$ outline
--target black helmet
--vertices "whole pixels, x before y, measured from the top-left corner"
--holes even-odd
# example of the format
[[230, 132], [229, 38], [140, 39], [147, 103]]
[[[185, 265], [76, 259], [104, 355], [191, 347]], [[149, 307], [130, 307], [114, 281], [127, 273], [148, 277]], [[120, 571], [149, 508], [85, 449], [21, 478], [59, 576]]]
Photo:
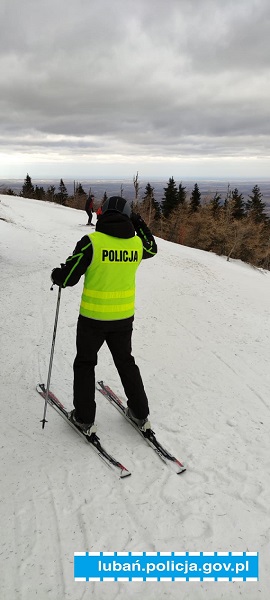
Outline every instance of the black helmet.
[[102, 207], [102, 214], [103, 214], [108, 211], [112, 211], [121, 213], [129, 217], [130, 219], [131, 213], [131, 207], [124, 198], [118, 196], [114, 196], [109, 198], [104, 202], [104, 203]]

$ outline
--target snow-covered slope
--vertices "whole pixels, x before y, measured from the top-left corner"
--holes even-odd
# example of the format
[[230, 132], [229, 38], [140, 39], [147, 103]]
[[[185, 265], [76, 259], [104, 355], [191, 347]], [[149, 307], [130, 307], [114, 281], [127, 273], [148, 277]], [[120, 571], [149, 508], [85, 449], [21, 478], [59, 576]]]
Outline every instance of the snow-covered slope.
[[[151, 420], [159, 438], [187, 465], [187, 472], [178, 477], [164, 466], [138, 435], [102, 397], [98, 397], [97, 425], [102, 441], [132, 472], [132, 477], [120, 481], [49, 406], [46, 427], [42, 430], [43, 403], [35, 391], [36, 382], [46, 382], [58, 289], [50, 290], [50, 272], [72, 252], [77, 240], [88, 232], [86, 215], [82, 212], [44, 202], [0, 196], [0, 267], [1, 271], [0, 310], [1, 345], [0, 354], [1, 400], [1, 553], [0, 596], [2, 600], [67, 600], [146, 598], [201, 599], [234, 598], [267, 599], [269, 592], [270, 521], [269, 514], [270, 470], [270, 385], [269, 353], [270, 349], [270, 274], [211, 254], [158, 240], [159, 256], [142, 264], [137, 275], [137, 308], [134, 328], [133, 351], [141, 371], [151, 406]], [[75, 551], [260, 551], [260, 581], [256, 583], [79, 583], [73, 581], [73, 555]], [[68, 407], [72, 408], [72, 366], [75, 353], [75, 333], [82, 286], [81, 281], [76, 287], [62, 292], [51, 387]], [[108, 350], [104, 346], [100, 352], [96, 377], [104, 379], [123, 397], [120, 381]]]

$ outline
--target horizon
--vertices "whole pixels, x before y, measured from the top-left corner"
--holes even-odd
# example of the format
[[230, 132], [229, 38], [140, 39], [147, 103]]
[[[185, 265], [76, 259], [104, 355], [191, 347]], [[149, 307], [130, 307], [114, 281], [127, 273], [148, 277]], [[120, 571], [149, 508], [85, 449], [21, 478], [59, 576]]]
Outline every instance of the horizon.
[[[224, 170], [218, 168], [216, 161], [211, 162], [207, 169], [204, 169], [202, 165], [203, 159], [196, 164], [194, 160], [192, 168], [188, 169], [179, 167], [179, 160], [166, 165], [165, 168], [145, 170], [146, 165], [139, 162], [132, 166], [127, 163], [122, 165], [123, 169], [119, 171], [119, 165], [115, 165], [115, 168], [111, 168], [106, 164], [97, 170], [95, 163], [91, 164], [81, 170], [77, 168], [76, 162], [73, 169], [63, 161], [62, 168], [55, 164], [46, 165], [46, 169], [39, 169], [35, 163], [30, 161], [22, 167], [6, 168], [3, 160], [0, 165], [0, 181], [7, 180], [24, 180], [28, 173], [33, 180], [53, 180], [57, 179], [76, 180], [80, 181], [92, 179], [99, 180], [133, 180], [133, 178], [138, 172], [140, 180], [167, 180], [171, 177], [181, 180], [209, 180], [218, 181], [265, 180], [270, 179], [269, 175], [270, 169], [270, 160], [260, 161], [256, 161], [256, 168], [253, 168], [252, 163], [248, 169], [246, 160], [244, 169], [237, 169], [236, 164], [232, 165]], [[74, 175], [70, 175], [73, 170]]]
[[[257, 176], [253, 175], [245, 176], [241, 175], [223, 176], [217, 176], [187, 175], [177, 175], [171, 174], [167, 175], [154, 175], [148, 174], [147, 176], [139, 174], [138, 182], [148, 182], [151, 180], [161, 182], [168, 181], [172, 176], [175, 181], [189, 181], [194, 182], [198, 181], [213, 182], [227, 182], [234, 181], [253, 182], [261, 181], [265, 182], [270, 181], [270, 176]], [[133, 179], [136, 175], [137, 172], [129, 176], [128, 175], [106, 176], [101, 177], [99, 176], [85, 176], [81, 177], [75, 175], [71, 177], [66, 177], [60, 174], [52, 176], [32, 176], [29, 169], [24, 176], [16, 177], [0, 177], [0, 182], [12, 182], [10, 181], [19, 182], [24, 181], [28, 174], [31, 178], [32, 182], [46, 182], [57, 181], [62, 179], [70, 183], [87, 181], [100, 182], [119, 182], [124, 181], [133, 183]]]
[[[215, 193], [219, 193], [224, 200], [229, 190], [237, 188], [246, 201], [255, 185], [259, 186], [267, 211], [270, 211], [270, 178], [264, 178], [258, 179], [252, 178], [246, 178], [232, 179], [228, 180], [224, 178], [182, 178], [177, 179], [173, 176], [176, 186], [182, 183], [189, 195], [197, 182], [200, 191], [202, 200], [206, 200]], [[121, 195], [130, 201], [134, 198], [134, 187], [133, 178], [82, 178], [80, 179], [60, 177], [56, 178], [32, 178], [30, 174], [32, 184], [44, 187], [45, 191], [49, 185], [54, 185], [57, 191], [61, 179], [62, 179], [69, 195], [72, 196], [74, 191], [74, 185], [81, 184], [86, 194], [93, 193], [95, 197], [96, 201], [100, 201], [106, 191], [108, 196]], [[139, 178], [139, 200], [142, 200], [145, 190], [146, 184], [150, 183], [154, 189], [155, 197], [158, 202], [162, 201], [164, 190], [168, 183], [168, 179], [160, 177], [152, 178]], [[0, 196], [4, 189], [11, 188], [14, 193], [19, 196], [25, 178], [11, 179], [0, 179]]]

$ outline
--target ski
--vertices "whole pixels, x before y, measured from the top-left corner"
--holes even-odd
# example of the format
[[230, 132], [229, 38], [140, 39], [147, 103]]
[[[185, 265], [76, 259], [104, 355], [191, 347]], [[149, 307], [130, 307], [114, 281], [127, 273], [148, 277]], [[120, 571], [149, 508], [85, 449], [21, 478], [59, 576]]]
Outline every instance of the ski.
[[111, 388], [102, 381], [99, 381], [97, 387], [98, 391], [113, 405], [138, 432], [145, 440], [148, 444], [155, 452], [164, 463], [172, 467], [174, 471], [178, 474], [183, 473], [186, 469], [184, 465], [175, 457], [171, 453], [165, 449], [157, 439], [155, 434], [153, 430], [149, 429], [145, 432], [141, 431], [137, 425], [127, 416], [126, 412], [126, 408], [121, 399], [115, 394]]
[[[132, 474], [125, 467], [110, 454], [108, 453], [102, 445], [98, 436], [94, 433], [90, 436], [85, 435], [78, 427], [70, 421], [68, 411], [59, 400], [53, 393], [49, 391], [48, 398], [48, 402], [58, 413], [93, 449], [98, 455], [106, 464], [106, 465], [117, 473], [118, 473], [121, 479], [129, 476]], [[38, 384], [36, 387], [37, 392], [45, 399], [46, 397], [46, 388], [44, 384]]]

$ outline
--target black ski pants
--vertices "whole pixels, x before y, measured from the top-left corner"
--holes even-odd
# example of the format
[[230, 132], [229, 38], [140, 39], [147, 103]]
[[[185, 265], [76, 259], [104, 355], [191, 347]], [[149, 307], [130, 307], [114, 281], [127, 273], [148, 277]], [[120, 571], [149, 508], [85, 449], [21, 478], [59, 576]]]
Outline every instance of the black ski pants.
[[95, 367], [98, 361], [98, 353], [103, 343], [107, 343], [120, 377], [127, 399], [127, 404], [138, 419], [145, 419], [149, 413], [148, 401], [139, 370], [131, 353], [132, 349], [131, 341], [132, 335], [132, 322], [125, 323], [124, 321], [106, 325], [106, 323], [93, 321], [80, 315], [78, 320], [76, 341], [77, 353], [74, 363], [74, 405], [77, 419], [85, 423], [94, 423], [96, 410], [95, 395]]
[[93, 215], [93, 212], [91, 210], [87, 210], [89, 211], [86, 211], [88, 216], [88, 224], [91, 224]]

